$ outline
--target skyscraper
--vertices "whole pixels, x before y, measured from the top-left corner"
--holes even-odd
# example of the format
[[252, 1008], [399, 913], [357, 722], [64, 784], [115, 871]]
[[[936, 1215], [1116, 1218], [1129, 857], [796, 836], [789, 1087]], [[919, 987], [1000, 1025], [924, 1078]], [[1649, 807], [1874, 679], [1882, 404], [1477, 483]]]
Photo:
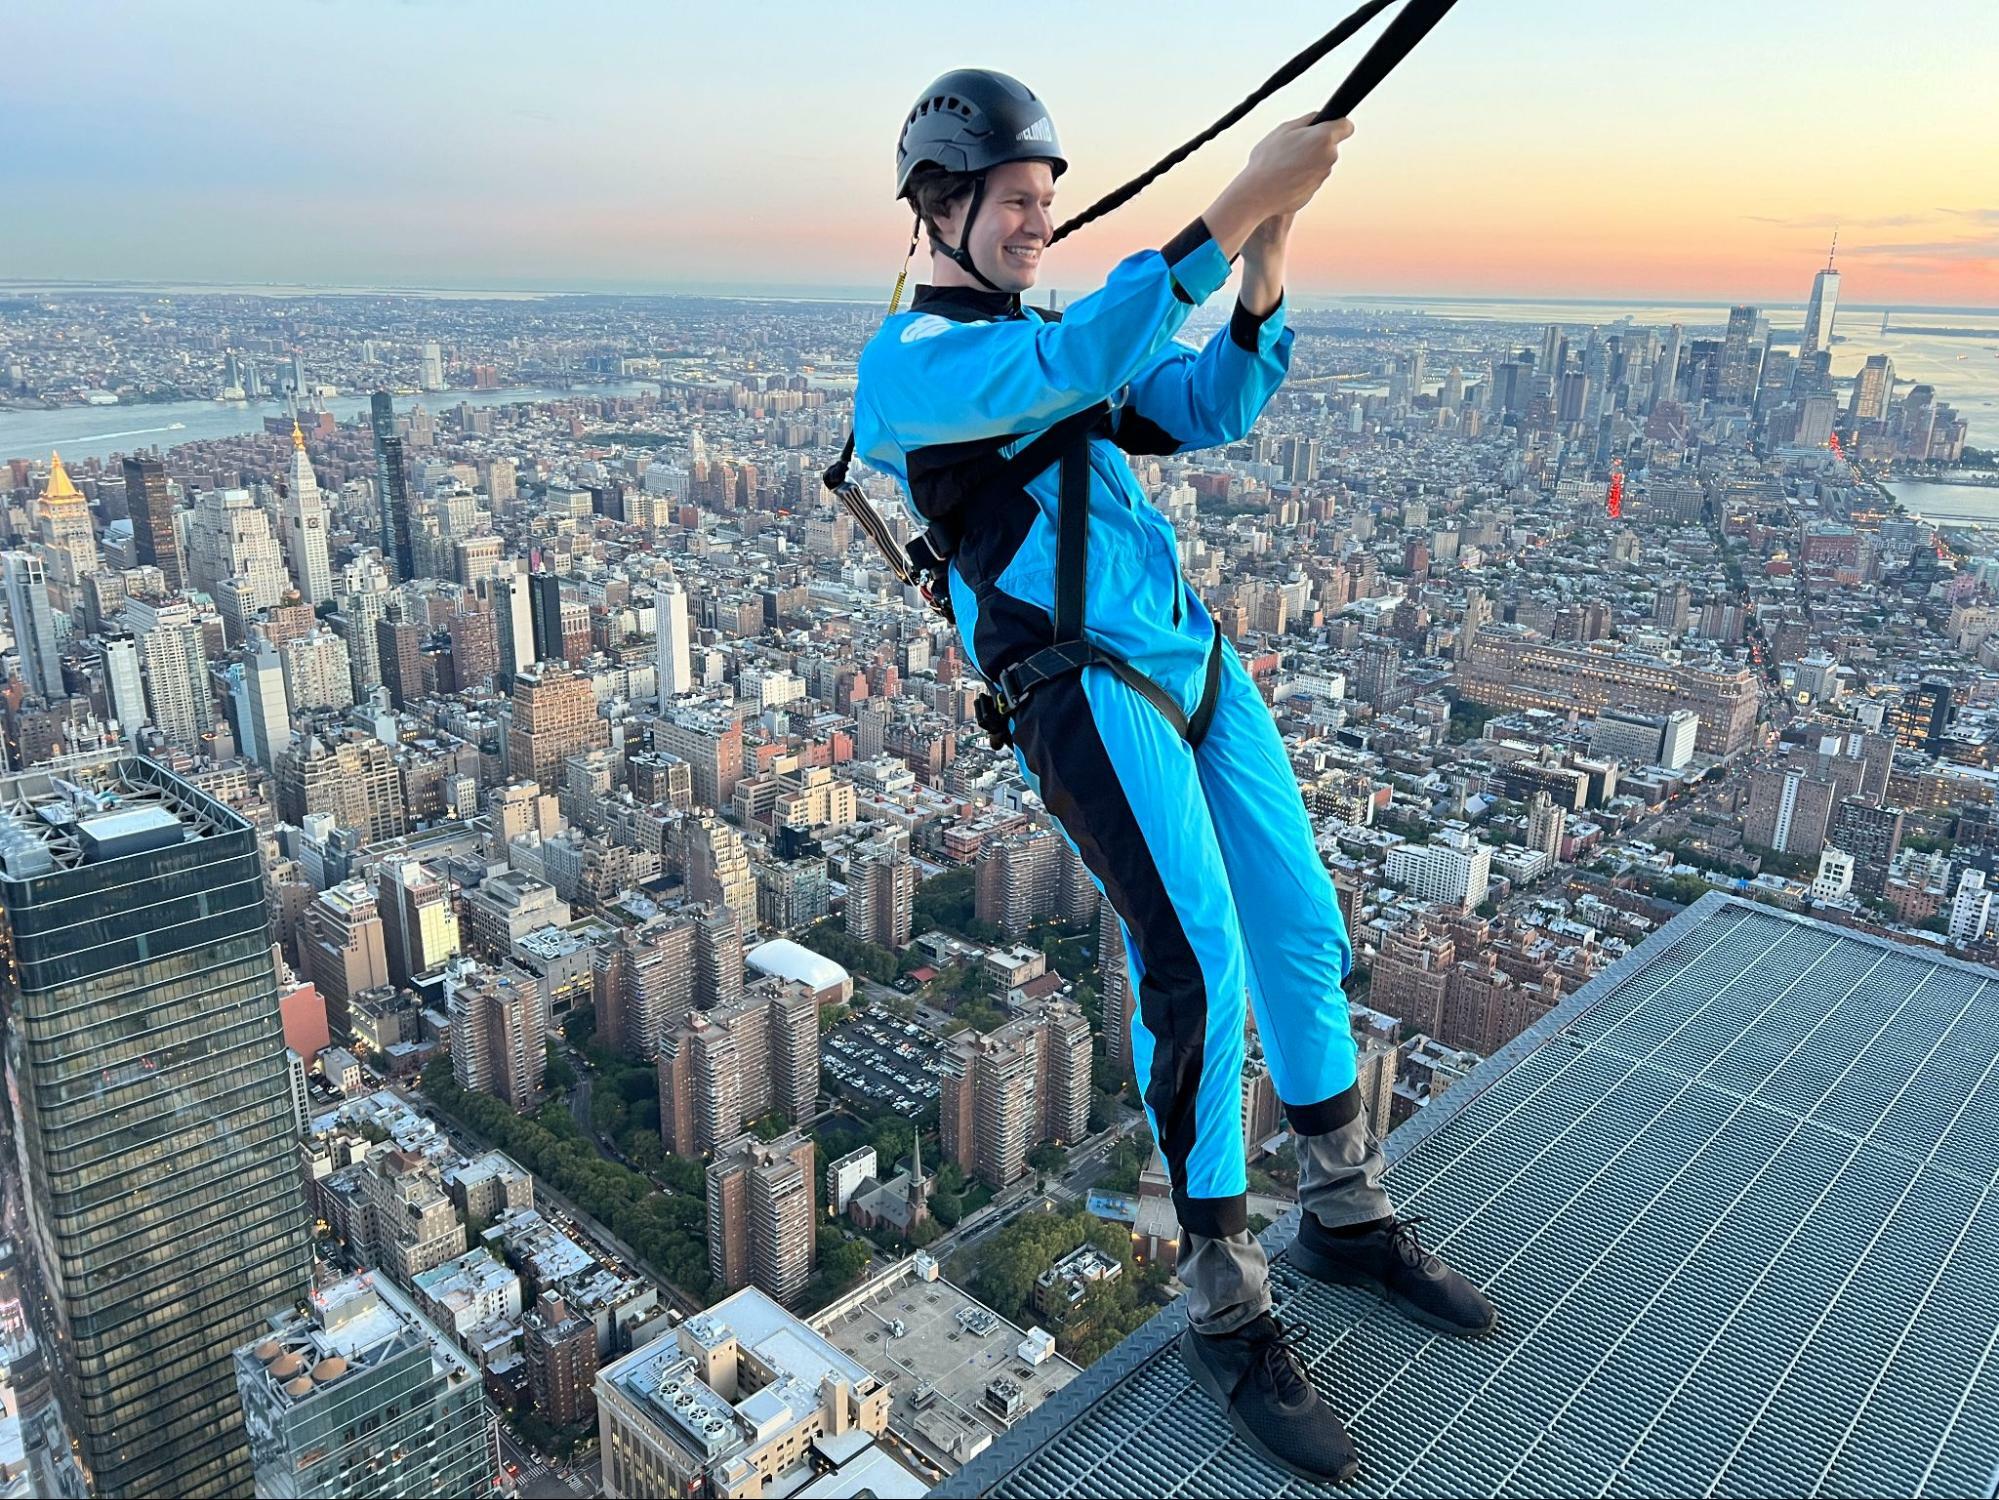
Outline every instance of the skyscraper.
[[99, 656], [111, 712], [117, 720], [121, 734], [129, 745], [147, 721], [145, 691], [137, 640], [128, 632], [107, 628], [99, 637]]
[[1738, 305], [1731, 308], [1723, 344], [1717, 395], [1721, 401], [1747, 406], [1753, 403], [1768, 337], [1768, 327], [1758, 308], [1748, 305]]
[[445, 389], [441, 348], [437, 342], [426, 342], [422, 351], [420, 384], [423, 390], [430, 392], [441, 391]]
[[157, 603], [130, 597], [124, 604], [124, 622], [138, 638], [150, 719], [168, 742], [191, 753], [200, 747], [201, 737], [213, 728], [214, 716], [209, 691], [207, 662], [202, 633], [189, 604], [182, 598]]
[[377, 489], [381, 512], [381, 549], [395, 582], [406, 582], [414, 576], [407, 481], [402, 440], [397, 434], [392, 394], [380, 390], [371, 396], [371, 415], [377, 463]]
[[387, 1280], [365, 1272], [312, 1294], [304, 1310], [289, 1310], [267, 1332], [234, 1352], [234, 1368], [259, 1497], [395, 1500], [430, 1496], [487, 1494], [498, 1471], [493, 1416], [485, 1406], [479, 1370]]
[[162, 462], [148, 458], [128, 458], [123, 461], [127, 509], [133, 524], [135, 556], [141, 565], [159, 568], [168, 592], [179, 592], [186, 583], [174, 519], [174, 508]]
[[390, 977], [396, 984], [407, 984], [415, 977], [429, 973], [460, 952], [460, 935], [447, 881], [415, 859], [389, 860], [381, 866], [378, 893]]
[[269, 770], [275, 770], [276, 756], [288, 747], [290, 738], [290, 712], [281, 659], [266, 641], [260, 639], [241, 661], [230, 667], [232, 695], [235, 701], [239, 751]]
[[711, 1278], [732, 1290], [753, 1284], [779, 1304], [789, 1304], [810, 1281], [815, 1257], [815, 1145], [809, 1137], [795, 1131], [767, 1143], [747, 1134], [719, 1152], [707, 1169], [707, 1227]]
[[513, 717], [508, 732], [507, 754], [509, 773], [516, 777], [533, 776], [545, 790], [556, 790], [562, 782], [567, 756], [609, 744], [609, 723], [599, 715], [595, 692], [588, 677], [575, 674], [560, 666], [543, 666], [518, 673], [513, 684]]
[[84, 1460], [100, 1495], [247, 1494], [252, 1485], [230, 1355], [307, 1289], [309, 1224], [295, 1171], [287, 1069], [255, 827], [148, 759], [83, 757], [1, 781], [0, 896], [10, 950], [6, 1066], [26, 1190], [22, 1199]]
[[1856, 377], [1846, 416], [1850, 424], [1880, 420], [1886, 417], [1892, 399], [1895, 377], [1891, 358], [1884, 354], [1868, 355]]
[[504, 962], [493, 969], [481, 969], [449, 984], [450, 1049], [454, 1075], [461, 1089], [492, 1094], [519, 1112], [531, 1110], [540, 1101], [546, 1066], [546, 1003], [533, 976]]
[[1836, 231], [1826, 266], [1815, 275], [1800, 339], [1799, 358], [1801, 365], [1807, 355], [1830, 348], [1841, 276], [1833, 267], [1836, 239]]
[[204, 491], [193, 514], [189, 540], [188, 585], [212, 595], [223, 618], [230, 644], [240, 646], [247, 638], [249, 625], [257, 614], [280, 603], [290, 585], [281, 550], [268, 513], [255, 504], [249, 492], [239, 487]]
[[45, 559], [61, 583], [71, 588], [97, 569], [99, 558], [93, 524], [86, 499], [70, 479], [58, 454], [52, 454], [49, 477], [44, 491], [37, 501], [36, 528], [45, 550]]
[[857, 850], [849, 858], [846, 930], [850, 936], [891, 949], [899, 949], [911, 941], [916, 872], [908, 851], [884, 839]]
[[660, 581], [656, 593], [656, 628], [658, 648], [658, 683], [662, 712], [672, 698], [693, 691], [686, 593], [676, 578], [670, 575]]
[[303, 434], [295, 419], [293, 429], [293, 454], [290, 469], [279, 502], [282, 537], [300, 595], [314, 607], [334, 597], [323, 500], [306, 450]]
[[530, 592], [535, 661], [563, 659], [562, 599], [559, 576], [545, 571], [530, 573], [528, 580]]
[[25, 551], [0, 553], [0, 565], [3, 569], [8, 616], [22, 676], [32, 691], [53, 703], [65, 697], [53, 612], [43, 560]]

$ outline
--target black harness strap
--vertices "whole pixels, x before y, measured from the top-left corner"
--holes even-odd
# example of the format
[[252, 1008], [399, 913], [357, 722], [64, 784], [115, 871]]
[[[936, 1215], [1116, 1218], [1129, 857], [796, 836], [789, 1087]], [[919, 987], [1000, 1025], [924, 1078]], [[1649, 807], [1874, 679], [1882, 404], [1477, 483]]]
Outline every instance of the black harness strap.
[[[1164, 716], [1177, 734], [1197, 748], [1211, 724], [1219, 693], [1222, 659], [1219, 623], [1209, 650], [1202, 696], [1191, 718], [1159, 683], [1126, 660], [1087, 640], [1084, 635], [1088, 541], [1088, 506], [1091, 474], [1090, 445], [1092, 433], [1108, 426], [1108, 405], [1100, 404], [1048, 428], [1002, 465], [987, 485], [1023, 486], [1054, 462], [1060, 463], [1053, 643], [1000, 673], [978, 706], [977, 719], [996, 750], [1011, 743], [1011, 720], [1028, 695], [1041, 684], [1097, 664], [1110, 670]], [[924, 541], [933, 548], [938, 534], [934, 527]]]

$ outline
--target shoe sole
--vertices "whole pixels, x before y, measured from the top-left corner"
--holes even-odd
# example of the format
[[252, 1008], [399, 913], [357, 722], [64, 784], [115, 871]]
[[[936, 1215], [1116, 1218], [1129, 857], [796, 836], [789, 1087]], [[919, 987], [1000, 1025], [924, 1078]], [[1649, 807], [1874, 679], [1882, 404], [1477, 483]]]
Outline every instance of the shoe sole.
[[1485, 1325], [1469, 1326], [1450, 1322], [1423, 1308], [1378, 1278], [1326, 1258], [1294, 1241], [1282, 1254], [1297, 1269], [1319, 1281], [1366, 1288], [1382, 1294], [1406, 1317], [1438, 1332], [1461, 1338], [1478, 1338], [1493, 1333], [1498, 1323], [1496, 1311], [1493, 1321]]
[[1295, 1476], [1315, 1484], [1343, 1485], [1352, 1481], [1359, 1472], [1358, 1459], [1351, 1461], [1337, 1474], [1329, 1474], [1311, 1469], [1287, 1459], [1273, 1450], [1247, 1426], [1202, 1360], [1192, 1352], [1189, 1341], [1200, 1336], [1190, 1329], [1182, 1334], [1179, 1349], [1182, 1362], [1195, 1382], [1215, 1403], [1240, 1441], [1268, 1462]]

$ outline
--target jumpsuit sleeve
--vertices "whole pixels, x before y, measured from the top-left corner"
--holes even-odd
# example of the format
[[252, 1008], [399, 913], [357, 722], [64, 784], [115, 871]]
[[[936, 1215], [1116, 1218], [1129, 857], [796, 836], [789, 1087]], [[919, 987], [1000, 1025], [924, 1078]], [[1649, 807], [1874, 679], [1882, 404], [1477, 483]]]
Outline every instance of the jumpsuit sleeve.
[[1058, 323], [1025, 318], [986, 323], [961, 323], [918, 312], [892, 321], [862, 351], [855, 423], [873, 437], [889, 431], [900, 451], [1035, 431], [1107, 399], [1131, 381], [1168, 344], [1190, 310], [1217, 291], [1230, 274], [1230, 263], [1199, 218], [1160, 249], [1140, 251], [1117, 264], [1102, 288], [1072, 304]]
[[1289, 370], [1294, 333], [1285, 323], [1283, 298], [1262, 318], [1249, 313], [1238, 300], [1226, 330], [1218, 330], [1198, 352], [1176, 340], [1132, 381], [1120, 422], [1120, 431], [1135, 418], [1149, 425], [1147, 451], [1174, 453], [1238, 442], [1246, 436]]

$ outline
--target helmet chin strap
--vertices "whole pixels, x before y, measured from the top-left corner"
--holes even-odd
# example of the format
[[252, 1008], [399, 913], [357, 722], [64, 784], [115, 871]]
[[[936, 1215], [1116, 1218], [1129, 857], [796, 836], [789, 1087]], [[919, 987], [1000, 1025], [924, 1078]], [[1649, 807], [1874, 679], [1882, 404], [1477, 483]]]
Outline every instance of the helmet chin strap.
[[982, 171], [976, 177], [974, 191], [967, 206], [960, 244], [955, 248], [943, 243], [933, 234], [929, 237], [933, 250], [950, 258], [981, 285], [998, 293], [1005, 290], [991, 281], [977, 268], [969, 251], [969, 238], [973, 220], [983, 197], [988, 175]]

